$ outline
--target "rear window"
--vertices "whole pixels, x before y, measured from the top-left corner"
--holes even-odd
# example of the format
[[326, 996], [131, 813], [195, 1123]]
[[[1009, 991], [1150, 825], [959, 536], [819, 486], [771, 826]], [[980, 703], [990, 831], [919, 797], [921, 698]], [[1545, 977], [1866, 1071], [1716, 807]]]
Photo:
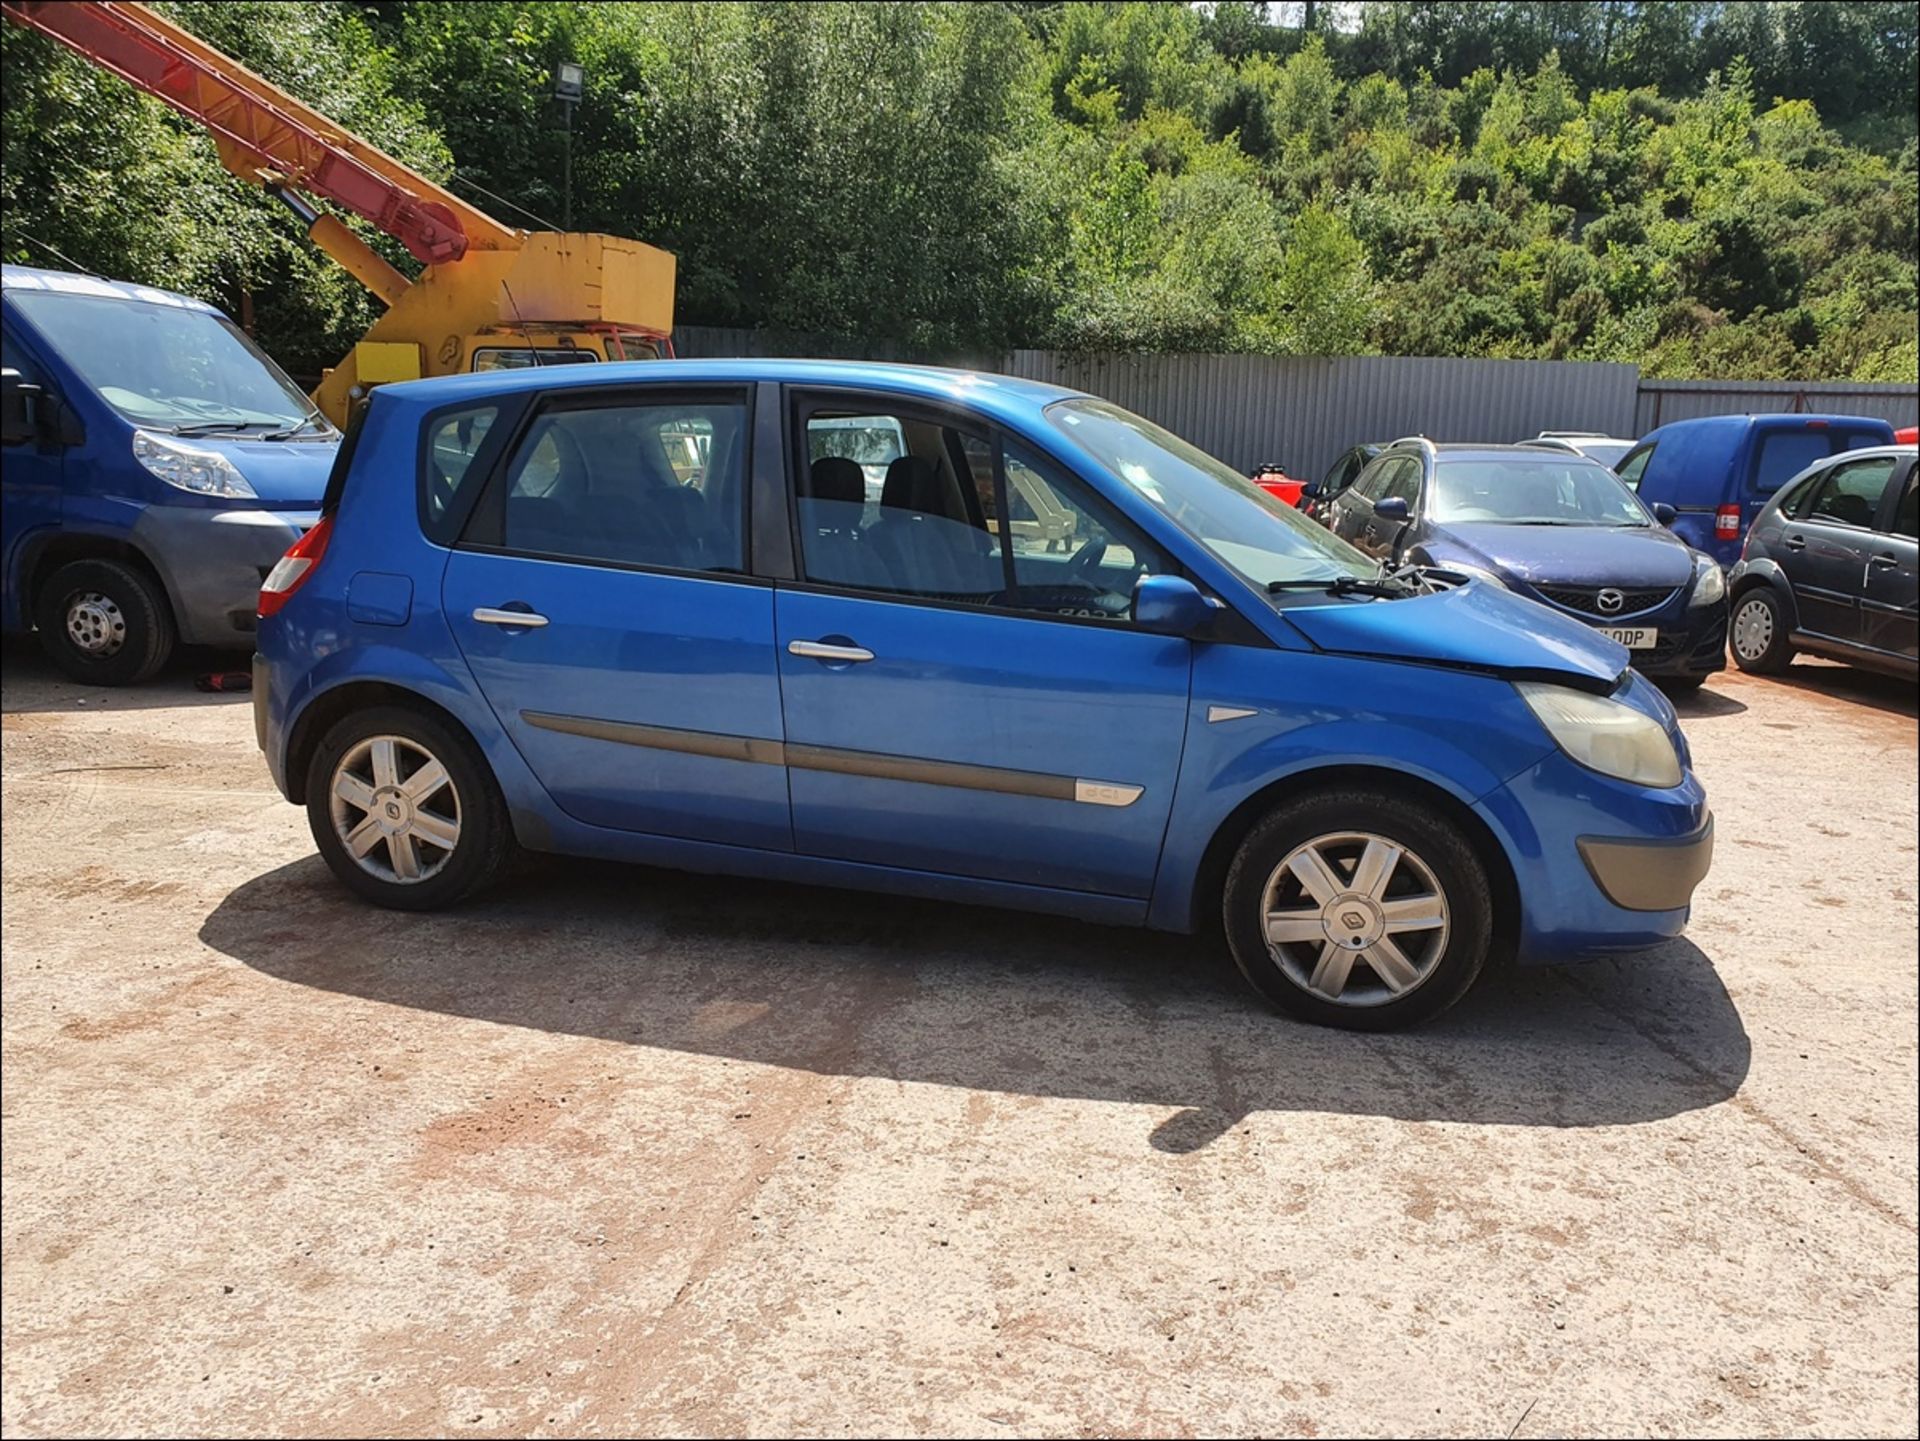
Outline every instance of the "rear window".
[[1770, 495], [1796, 474], [1832, 453], [1835, 439], [1827, 430], [1773, 430], [1761, 438], [1754, 466], [1752, 487], [1755, 492]]

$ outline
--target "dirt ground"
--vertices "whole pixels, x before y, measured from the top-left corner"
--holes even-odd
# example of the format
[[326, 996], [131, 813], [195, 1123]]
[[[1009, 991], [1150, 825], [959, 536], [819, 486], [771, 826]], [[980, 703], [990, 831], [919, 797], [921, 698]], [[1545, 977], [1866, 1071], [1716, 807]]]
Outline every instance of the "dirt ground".
[[1913, 1434], [1916, 1426], [1916, 733], [1914, 688], [1804, 661], [1784, 683], [1727, 675], [1685, 708], [1720, 846], [1687, 939], [1635, 960], [1502, 978], [1425, 1031], [1371, 1039], [1291, 1025], [1260, 1010], [1219, 955], [1193, 942], [976, 909], [556, 862], [458, 915], [412, 918], [365, 909], [336, 887], [254, 751], [247, 698], [199, 695], [183, 670], [134, 692], [84, 691], [10, 645], [4, 679], [4, 1433], [1255, 1434]]

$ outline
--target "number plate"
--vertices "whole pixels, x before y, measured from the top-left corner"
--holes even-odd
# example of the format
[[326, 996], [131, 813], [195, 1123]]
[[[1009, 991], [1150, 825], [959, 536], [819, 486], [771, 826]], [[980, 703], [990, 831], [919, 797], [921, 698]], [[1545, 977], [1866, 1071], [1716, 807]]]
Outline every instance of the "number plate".
[[1658, 639], [1657, 629], [1652, 627], [1600, 627], [1599, 633], [1632, 650], [1656, 648]]

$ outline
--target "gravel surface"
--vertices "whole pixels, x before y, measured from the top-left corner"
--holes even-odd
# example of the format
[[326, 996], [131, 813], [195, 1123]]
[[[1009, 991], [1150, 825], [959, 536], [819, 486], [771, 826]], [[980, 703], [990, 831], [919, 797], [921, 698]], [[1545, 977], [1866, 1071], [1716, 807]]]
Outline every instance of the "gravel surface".
[[1295, 1435], [1914, 1434], [1916, 1427], [1916, 738], [1914, 687], [1803, 661], [1785, 682], [1726, 675], [1683, 709], [1718, 819], [1718, 854], [1688, 938], [1634, 960], [1495, 978], [1445, 1020], [1414, 1034], [1366, 1038], [1296, 1026], [1264, 1013], [1212, 948], [1191, 941], [952, 906], [553, 860], [459, 914], [411, 918], [361, 907], [336, 887], [254, 751], [247, 698], [199, 695], [179, 670], [135, 692], [75, 688], [10, 644], [4, 679], [4, 1434], [1110, 1433]]

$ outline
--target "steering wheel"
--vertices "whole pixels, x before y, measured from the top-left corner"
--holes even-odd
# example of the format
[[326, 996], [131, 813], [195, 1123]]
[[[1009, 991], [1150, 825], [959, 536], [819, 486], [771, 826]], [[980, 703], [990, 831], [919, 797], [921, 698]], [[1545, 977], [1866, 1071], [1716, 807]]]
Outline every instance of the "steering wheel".
[[1067, 563], [1063, 569], [1068, 581], [1095, 590], [1104, 591], [1105, 587], [1099, 584], [1094, 573], [1103, 562], [1110, 545], [1105, 539], [1089, 538]]

